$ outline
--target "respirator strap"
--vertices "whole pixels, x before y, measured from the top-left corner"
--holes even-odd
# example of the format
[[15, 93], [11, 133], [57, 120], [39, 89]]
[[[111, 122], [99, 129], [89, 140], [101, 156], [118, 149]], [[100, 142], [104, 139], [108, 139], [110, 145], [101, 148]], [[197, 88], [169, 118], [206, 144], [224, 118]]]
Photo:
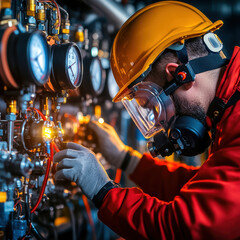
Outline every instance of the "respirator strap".
[[221, 54], [209, 54], [211, 55], [207, 55], [207, 56], [192, 60], [189, 62], [195, 74], [196, 74], [212, 70], [223, 67], [229, 63], [229, 59], [223, 58], [219, 55]]
[[228, 101], [229, 102], [225, 102], [221, 99], [217, 97], [214, 98], [209, 107], [207, 112], [207, 116], [211, 119], [212, 123], [213, 126], [217, 126], [216, 125], [221, 119], [223, 115], [225, 110], [229, 107], [235, 104], [240, 98], [240, 92], [238, 91], [236, 91], [231, 97]]

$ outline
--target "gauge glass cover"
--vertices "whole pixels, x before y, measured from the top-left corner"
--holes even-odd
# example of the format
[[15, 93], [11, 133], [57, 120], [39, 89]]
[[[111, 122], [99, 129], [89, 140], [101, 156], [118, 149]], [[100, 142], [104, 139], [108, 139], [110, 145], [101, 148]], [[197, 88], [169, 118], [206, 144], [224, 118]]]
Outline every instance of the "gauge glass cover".
[[79, 84], [79, 80], [81, 68], [79, 56], [77, 51], [75, 47], [73, 46], [71, 46], [68, 52], [67, 59], [67, 72], [70, 80], [72, 84], [72, 85], [77, 87]]
[[95, 92], [99, 91], [100, 87], [101, 89], [102, 79], [102, 71], [100, 63], [97, 59], [93, 59], [92, 63], [91, 61], [90, 71], [91, 79], [93, 88]]
[[46, 63], [47, 56], [47, 52], [45, 48], [45, 46], [42, 41], [42, 39], [39, 35], [35, 34], [30, 39], [30, 44], [29, 42], [30, 50], [30, 63], [32, 70], [34, 76], [38, 82], [42, 83], [44, 80], [47, 73], [47, 61]]

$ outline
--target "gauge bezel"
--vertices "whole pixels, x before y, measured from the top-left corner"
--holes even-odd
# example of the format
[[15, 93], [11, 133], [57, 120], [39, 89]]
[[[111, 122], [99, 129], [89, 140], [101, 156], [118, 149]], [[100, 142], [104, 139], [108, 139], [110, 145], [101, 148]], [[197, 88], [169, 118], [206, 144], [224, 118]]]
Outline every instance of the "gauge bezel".
[[0, 83], [3, 84], [7, 86], [7, 87], [19, 89], [19, 84], [16, 82], [12, 73], [11, 68], [9, 64], [10, 61], [8, 61], [8, 53], [7, 49], [8, 49], [9, 40], [14, 31], [18, 29], [17, 28], [16, 26], [11, 26], [13, 27], [9, 27], [6, 29], [1, 29], [0, 32], [0, 43], [1, 41], [0, 48], [0, 75], [3, 82]]
[[[82, 86], [80, 88], [80, 95], [82, 96], [91, 95], [97, 97], [101, 95], [104, 89], [106, 78], [106, 72], [102, 65], [101, 61], [99, 57], [92, 57], [86, 56], [84, 59], [83, 63], [84, 65], [84, 73]], [[96, 92], [93, 86], [91, 74], [90, 69], [90, 67], [93, 62], [94, 61], [98, 61], [99, 65], [100, 63], [101, 75], [101, 85], [100, 87]]]
[[[51, 46], [52, 60], [53, 63], [52, 68], [50, 80], [52, 84], [56, 91], [61, 90], [75, 89], [79, 87], [81, 85], [82, 81], [83, 71], [83, 67], [82, 56], [80, 50], [76, 44], [72, 42], [71, 43], [57, 44]], [[78, 84], [74, 85], [70, 79], [68, 72], [68, 57], [69, 51], [73, 46], [76, 50], [78, 57], [79, 62], [78, 66], [80, 71], [79, 73], [78, 80]]]
[[[36, 36], [38, 36], [40, 39], [42, 43], [44, 51], [46, 51], [45, 58], [46, 67], [45, 72], [44, 79], [43, 77], [41, 84], [37, 79], [36, 84], [39, 86], [43, 86], [47, 81], [50, 75], [51, 68], [51, 64], [52, 64], [50, 60], [50, 49], [45, 37], [44, 36], [43, 34], [39, 32], [35, 32]], [[31, 42], [34, 35], [31, 35], [30, 38], [28, 45], [28, 56], [29, 60], [28, 62], [31, 66], [30, 51], [30, 40]], [[30, 67], [31, 73], [34, 77], [36, 80], [36, 78], [32, 70], [32, 66], [31, 69]], [[38, 84], [39, 82], [40, 84]]]
[[[104, 68], [103, 68], [101, 60], [97, 57], [96, 57], [92, 59], [89, 67], [90, 76], [92, 87], [93, 90], [96, 95], [100, 95], [103, 91], [106, 79], [106, 74]], [[95, 63], [93, 62], [97, 62], [99, 65], [101, 73], [100, 76], [101, 76], [101, 80], [100, 87], [96, 90], [94, 87], [93, 79], [92, 76], [92, 72], [91, 72], [93, 64]]]
[[[69, 89], [75, 89], [79, 87], [81, 85], [83, 72], [82, 58], [81, 53], [79, 47], [76, 45], [78, 44], [72, 43], [70, 47], [67, 50], [67, 52], [65, 62], [65, 71], [67, 75], [69, 83], [72, 87]], [[75, 49], [77, 54], [79, 58], [79, 61], [78, 66], [80, 70], [78, 74], [78, 84], [72, 84], [72, 82], [69, 76], [68, 71], [68, 59], [69, 53], [71, 48], [74, 48]]]
[[[8, 47], [8, 58], [10, 63], [10, 67], [11, 71], [16, 79], [21, 79], [21, 84], [24, 85], [36, 84], [38, 86], [43, 86], [47, 81], [50, 74], [51, 67], [50, 56], [50, 52], [49, 47], [45, 38], [43, 34], [37, 31], [30, 33], [27, 32], [23, 33], [19, 33], [19, 31], [15, 31], [15, 33], [10, 36]], [[30, 46], [33, 36], [38, 36], [42, 44], [44, 51], [44, 55], [45, 67], [43, 77], [40, 82], [35, 76], [32, 66], [30, 56]], [[18, 64], [14, 64], [14, 62], [17, 63]]]

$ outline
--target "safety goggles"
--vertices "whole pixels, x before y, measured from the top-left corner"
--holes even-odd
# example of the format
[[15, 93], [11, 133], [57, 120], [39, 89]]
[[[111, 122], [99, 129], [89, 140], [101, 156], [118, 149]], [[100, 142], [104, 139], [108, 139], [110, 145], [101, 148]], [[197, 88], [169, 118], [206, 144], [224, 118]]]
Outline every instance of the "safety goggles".
[[163, 130], [167, 130], [170, 119], [175, 115], [175, 110], [173, 102], [170, 96], [166, 95], [161, 87], [151, 82], [140, 82], [129, 89], [124, 98], [123, 96], [122, 102], [125, 107], [133, 120], [145, 138], [151, 138], [154, 134]]

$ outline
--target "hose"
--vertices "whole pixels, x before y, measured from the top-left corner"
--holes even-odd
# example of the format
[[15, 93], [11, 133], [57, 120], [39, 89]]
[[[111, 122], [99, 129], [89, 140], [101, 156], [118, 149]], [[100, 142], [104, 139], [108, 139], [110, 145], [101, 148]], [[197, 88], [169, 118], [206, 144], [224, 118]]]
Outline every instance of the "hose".
[[37, 229], [33, 223], [31, 223], [32, 228], [31, 231], [34, 236], [34, 238], [35, 236], [37, 240], [46, 240], [40, 233]]
[[[61, 14], [62, 18], [68, 20], [69, 19], [69, 15], [67, 11], [59, 5], [57, 6], [59, 7]], [[62, 16], [65, 15], [64, 17]]]
[[35, 211], [39, 205], [42, 199], [42, 197], [44, 193], [46, 187], [49, 174], [52, 160], [53, 160], [53, 143], [50, 143], [50, 156], [47, 161], [47, 166], [46, 171], [43, 182], [40, 192], [39, 196], [35, 205], [31, 210], [31, 213], [35, 212]]

